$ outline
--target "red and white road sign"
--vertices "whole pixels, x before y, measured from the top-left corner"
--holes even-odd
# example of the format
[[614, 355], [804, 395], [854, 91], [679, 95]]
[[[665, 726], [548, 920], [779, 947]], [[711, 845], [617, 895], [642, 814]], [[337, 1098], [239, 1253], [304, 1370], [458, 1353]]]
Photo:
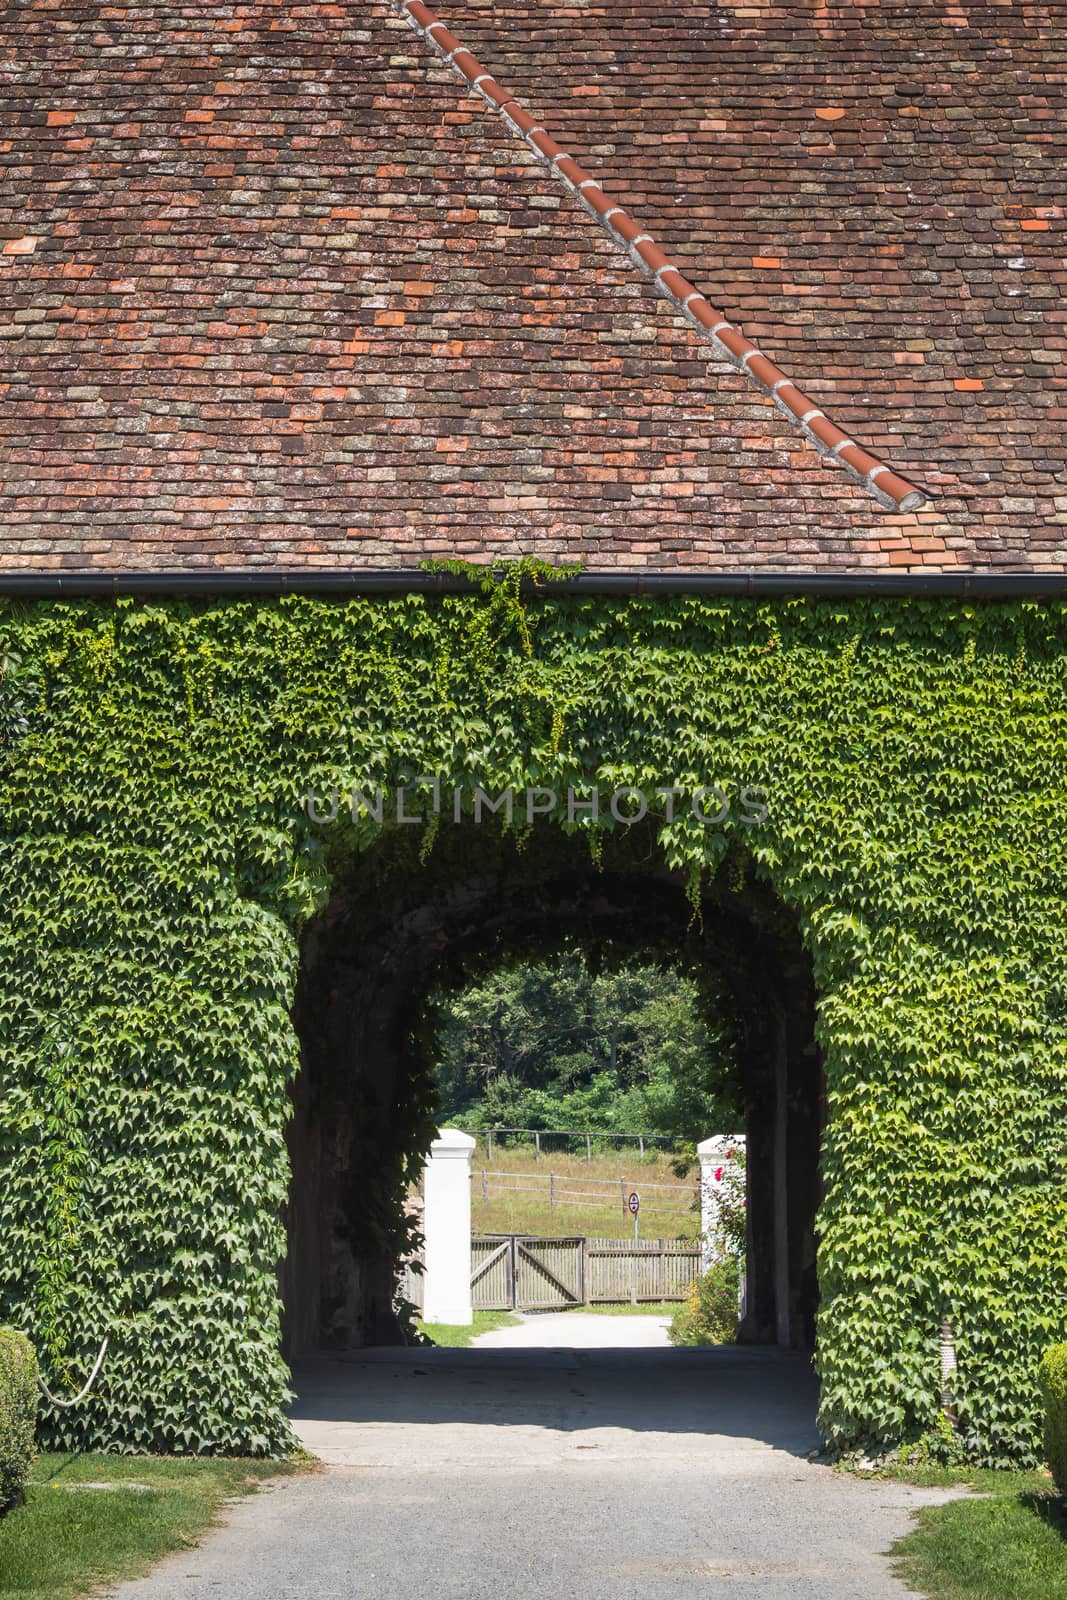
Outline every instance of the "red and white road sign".
[[627, 1203], [629, 1212], [636, 1216], [640, 1208], [640, 1200], [639, 1195], [635, 1190], [629, 1194]]

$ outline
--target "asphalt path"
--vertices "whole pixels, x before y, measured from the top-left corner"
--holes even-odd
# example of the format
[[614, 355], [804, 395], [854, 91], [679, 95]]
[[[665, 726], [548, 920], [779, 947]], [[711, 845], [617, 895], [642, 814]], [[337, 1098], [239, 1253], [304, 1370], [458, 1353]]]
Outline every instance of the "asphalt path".
[[521, 1329], [501, 1330], [468, 1350], [381, 1350], [312, 1363], [297, 1372], [293, 1425], [325, 1469], [278, 1482], [229, 1508], [225, 1522], [198, 1549], [168, 1558], [151, 1576], [113, 1590], [125, 1600], [494, 1600], [711, 1600], [902, 1600], [909, 1592], [894, 1576], [883, 1552], [908, 1528], [914, 1508], [945, 1495], [850, 1477], [807, 1458], [815, 1446], [816, 1383], [803, 1356], [761, 1349], [664, 1349], [662, 1319], [566, 1315], [524, 1319]]

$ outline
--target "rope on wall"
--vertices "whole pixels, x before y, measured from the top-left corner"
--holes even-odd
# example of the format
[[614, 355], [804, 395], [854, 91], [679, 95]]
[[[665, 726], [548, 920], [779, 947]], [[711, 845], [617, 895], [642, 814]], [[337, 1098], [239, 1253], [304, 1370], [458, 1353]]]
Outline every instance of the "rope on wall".
[[88, 1379], [82, 1389], [75, 1398], [68, 1400], [60, 1400], [52, 1394], [38, 1373], [38, 1385], [42, 1394], [54, 1406], [63, 1409], [73, 1408], [80, 1404], [90, 1393], [101, 1370], [110, 1339], [105, 1337], [100, 1347], [95, 1363]]

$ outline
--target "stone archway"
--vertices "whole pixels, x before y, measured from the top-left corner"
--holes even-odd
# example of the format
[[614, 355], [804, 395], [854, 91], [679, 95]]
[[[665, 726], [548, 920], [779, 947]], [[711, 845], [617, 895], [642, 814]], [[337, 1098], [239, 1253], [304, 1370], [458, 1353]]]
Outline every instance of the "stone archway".
[[709, 884], [694, 911], [683, 876], [664, 866], [651, 838], [638, 830], [606, 842], [601, 860], [592, 862], [585, 839], [545, 829], [523, 843], [482, 829], [476, 853], [458, 829], [442, 835], [425, 863], [405, 843], [386, 862], [365, 858], [339, 883], [331, 902], [305, 933], [295, 1015], [303, 1055], [288, 1138], [293, 1170], [287, 1221], [289, 1248], [282, 1274], [284, 1344], [289, 1357], [395, 1341], [399, 1334], [392, 1308], [398, 1218], [395, 1196], [405, 1148], [421, 1133], [423, 1149], [432, 1135], [430, 1071], [413, 1028], [422, 998], [441, 979], [510, 953], [545, 953], [575, 938], [622, 953], [718, 970], [737, 1013], [741, 1091], [749, 1149], [749, 1295], [741, 1341], [804, 1348], [814, 1345], [816, 1305], [815, 1219], [819, 1200], [819, 1144], [824, 1115], [822, 1060], [814, 1039], [815, 984], [796, 920], [775, 894], [737, 857]]

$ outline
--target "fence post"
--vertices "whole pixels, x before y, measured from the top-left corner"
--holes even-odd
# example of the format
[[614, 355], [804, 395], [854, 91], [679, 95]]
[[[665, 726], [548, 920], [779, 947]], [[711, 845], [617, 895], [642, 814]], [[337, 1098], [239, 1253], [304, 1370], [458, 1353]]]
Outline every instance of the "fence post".
[[534, 1135], [535, 1141], [535, 1160], [539, 1160], [541, 1152], [540, 1139], [540, 1133], [536, 1130]]
[[550, 1209], [554, 1209], [555, 1205], [555, 1173], [549, 1173], [549, 1191]]
[[591, 1135], [586, 1132], [586, 1152], [587, 1162], [591, 1162], [592, 1158], [591, 1149]]
[[638, 1136], [639, 1148], [639, 1155], [643, 1158], [645, 1151], [644, 1139], [643, 1136]]
[[490, 1128], [487, 1132], [487, 1160], [491, 1163], [493, 1159], [493, 1132]]
[[481, 1172], [482, 1199], [488, 1202], [489, 1196], [487, 1171], [484, 1167]]

